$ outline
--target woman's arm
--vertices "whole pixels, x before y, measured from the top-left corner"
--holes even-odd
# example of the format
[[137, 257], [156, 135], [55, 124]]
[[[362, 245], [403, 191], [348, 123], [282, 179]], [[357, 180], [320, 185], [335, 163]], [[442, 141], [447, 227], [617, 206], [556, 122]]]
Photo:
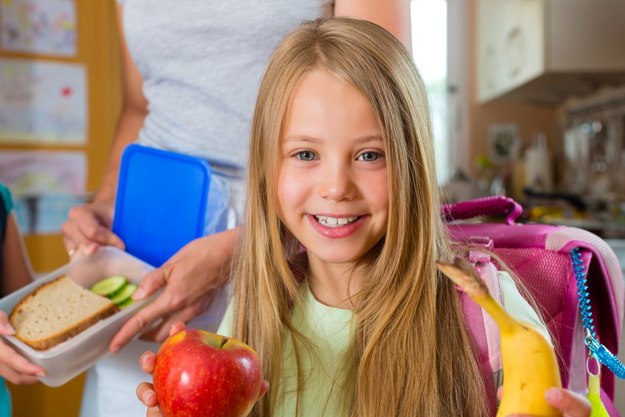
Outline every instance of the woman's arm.
[[109, 156], [104, 177], [99, 189], [92, 203], [72, 208], [69, 213], [68, 220], [62, 227], [66, 247], [71, 253], [79, 247], [91, 243], [99, 245], [111, 245], [123, 247], [123, 242], [110, 231], [112, 224], [117, 181], [121, 155], [126, 146], [135, 141], [147, 115], [147, 101], [143, 94], [143, 79], [128, 50], [123, 31], [123, 6], [117, 4], [118, 25], [120, 33], [123, 73], [123, 104]]
[[96, 195], [95, 201], [113, 201], [115, 196], [117, 180], [121, 155], [125, 147], [137, 139], [139, 131], [143, 127], [147, 111], [147, 101], [143, 94], [143, 79], [127, 47], [123, 30], [123, 6], [117, 3], [117, 12], [120, 35], [123, 71], [123, 105], [107, 164], [105, 177]]
[[408, 50], [411, 50], [410, 0], [336, 0], [334, 12], [335, 16], [341, 16], [358, 18], [371, 21], [385, 28], [394, 35], [405, 45]]

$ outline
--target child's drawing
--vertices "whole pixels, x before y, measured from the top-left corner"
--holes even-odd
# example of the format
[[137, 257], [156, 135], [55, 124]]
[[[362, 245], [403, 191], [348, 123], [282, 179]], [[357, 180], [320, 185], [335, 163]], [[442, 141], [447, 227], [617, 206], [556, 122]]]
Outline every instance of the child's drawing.
[[62, 144], [81, 144], [85, 142], [87, 123], [87, 107], [86, 76], [84, 66], [77, 64], [11, 59], [0, 59], [0, 141], [18, 143], [31, 142], [40, 142]]
[[1, 44], [3, 50], [48, 55], [67, 56], [74, 56], [76, 52], [76, 13], [75, 0], [0, 0]]

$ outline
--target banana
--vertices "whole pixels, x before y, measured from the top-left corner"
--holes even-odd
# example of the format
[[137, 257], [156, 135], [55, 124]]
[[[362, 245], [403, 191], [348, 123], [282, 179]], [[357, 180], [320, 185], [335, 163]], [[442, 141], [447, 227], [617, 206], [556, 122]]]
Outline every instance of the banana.
[[464, 259], [456, 257], [453, 264], [437, 262], [438, 268], [489, 314], [498, 325], [501, 337], [501, 350], [504, 380], [502, 397], [496, 417], [502, 417], [512, 414], [525, 414], [541, 417], [562, 417], [561, 412], [547, 403], [544, 394], [548, 388], [562, 386], [557, 360], [551, 344], [533, 327], [525, 323], [521, 323], [513, 318], [491, 297], [484, 282], [468, 263]]

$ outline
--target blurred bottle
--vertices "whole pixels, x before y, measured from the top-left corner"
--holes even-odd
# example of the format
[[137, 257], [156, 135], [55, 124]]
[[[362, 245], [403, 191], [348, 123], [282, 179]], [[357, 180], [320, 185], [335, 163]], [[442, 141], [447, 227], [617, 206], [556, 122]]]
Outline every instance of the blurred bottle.
[[553, 190], [553, 182], [551, 156], [548, 148], [546, 135], [541, 132], [534, 134], [531, 146], [525, 151], [525, 186], [539, 192], [549, 192]]
[[566, 191], [582, 195], [587, 191], [589, 178], [590, 158], [590, 140], [582, 124], [578, 124], [567, 129], [564, 134], [564, 171], [563, 186]]
[[518, 158], [514, 163], [510, 190], [512, 198], [519, 202], [523, 202], [525, 199], [524, 191], [525, 185], [525, 176], [526, 178], [525, 169], [526, 171], [525, 162], [525, 157], [521, 158]]

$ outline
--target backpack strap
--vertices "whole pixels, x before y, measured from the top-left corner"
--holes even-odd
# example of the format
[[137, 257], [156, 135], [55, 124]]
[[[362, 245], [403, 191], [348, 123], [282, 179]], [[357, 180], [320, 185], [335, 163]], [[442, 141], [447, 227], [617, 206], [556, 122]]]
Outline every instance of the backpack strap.
[[[499, 329], [494, 320], [463, 292], [458, 288], [461, 306], [468, 332], [472, 340], [477, 359], [483, 378], [489, 402], [492, 410], [496, 410], [496, 390], [501, 383], [502, 369]], [[487, 286], [492, 297], [502, 304], [502, 294], [497, 270], [491, 259], [489, 252], [494, 247], [491, 238], [479, 237], [470, 237], [472, 249], [468, 253], [468, 261], [472, 264]], [[484, 246], [484, 250], [479, 249]]]
[[456, 220], [469, 219], [481, 216], [506, 216], [506, 224], [510, 225], [515, 224], [516, 219], [522, 214], [522, 206], [512, 199], [501, 195], [497, 195], [450, 204], [445, 204], [441, 206], [441, 213], [444, 219], [448, 222]]

